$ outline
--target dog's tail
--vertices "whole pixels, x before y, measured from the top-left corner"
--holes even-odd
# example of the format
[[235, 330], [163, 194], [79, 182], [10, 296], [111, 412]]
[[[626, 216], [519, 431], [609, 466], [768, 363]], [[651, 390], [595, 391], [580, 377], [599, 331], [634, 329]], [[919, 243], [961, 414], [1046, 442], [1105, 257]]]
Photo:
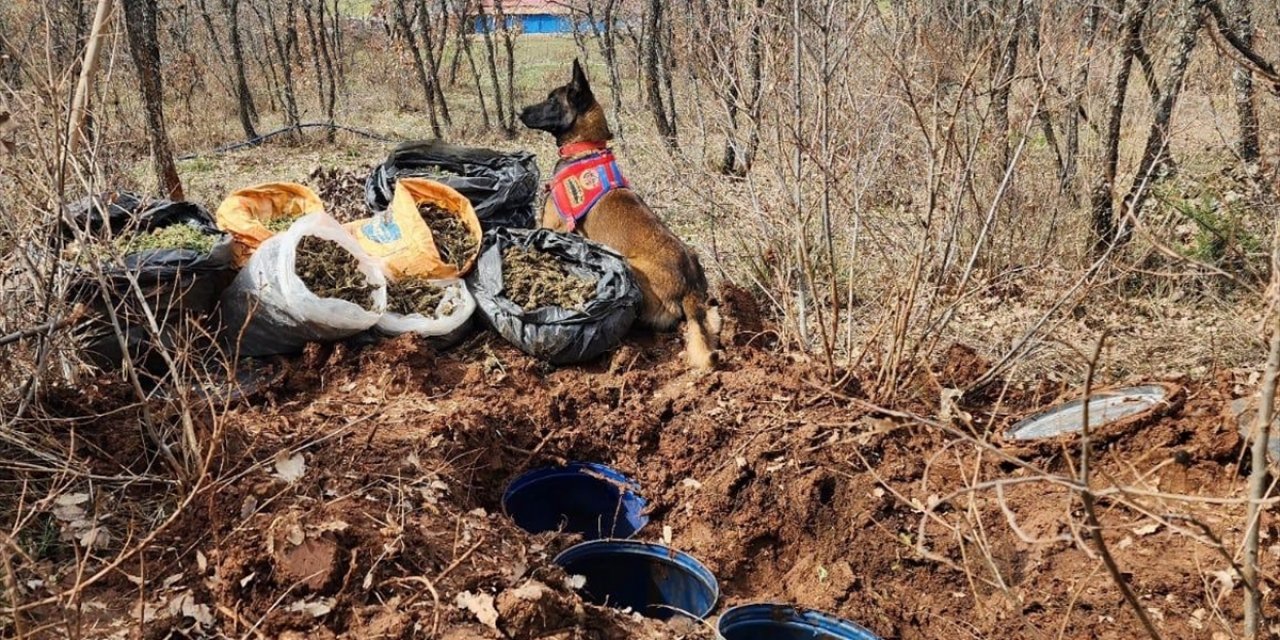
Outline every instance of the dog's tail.
[[719, 315], [716, 309], [708, 310], [705, 296], [691, 290], [685, 294], [681, 302], [685, 317], [685, 343], [688, 360], [692, 367], [702, 370], [712, 369], [718, 364], [719, 358], [717, 339], [718, 335]]

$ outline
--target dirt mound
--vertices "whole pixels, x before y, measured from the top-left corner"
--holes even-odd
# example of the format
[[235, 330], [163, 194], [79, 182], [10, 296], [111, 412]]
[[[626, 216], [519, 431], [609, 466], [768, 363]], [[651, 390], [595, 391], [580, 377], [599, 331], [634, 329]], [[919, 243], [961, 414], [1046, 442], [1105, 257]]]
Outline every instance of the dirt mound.
[[312, 293], [321, 298], [338, 298], [367, 308], [372, 304], [370, 296], [375, 289], [361, 270], [357, 258], [336, 242], [313, 236], [304, 236], [298, 244], [295, 269], [298, 276]]
[[[210, 627], [230, 637], [659, 638], [711, 637], [706, 627], [670, 625], [586, 604], [551, 559], [575, 540], [554, 534], [528, 535], [500, 513], [501, 494], [510, 479], [531, 468], [574, 460], [609, 464], [638, 480], [653, 519], [638, 538], [663, 540], [703, 561], [720, 579], [722, 608], [747, 602], [788, 602], [829, 611], [867, 626], [883, 637], [910, 640], [966, 634], [991, 640], [1094, 636], [1101, 618], [1132, 630], [1133, 617], [1089, 548], [1071, 534], [1080, 528], [1079, 502], [1062, 482], [1038, 481], [1034, 473], [1069, 474], [1075, 451], [1037, 450], [1012, 463], [923, 422], [877, 413], [840, 397], [812, 378], [807, 364], [749, 346], [732, 349], [725, 369], [699, 377], [685, 371], [677, 335], [635, 336], [612, 361], [551, 371], [486, 333], [441, 356], [412, 335], [360, 350], [343, 345], [311, 347], [259, 403], [228, 412], [221, 478], [145, 556], [147, 580], [181, 574], [169, 588], [149, 590], [153, 607], [178, 613], [149, 623], [155, 628], [188, 628], [208, 614]], [[1171, 518], [1156, 526], [1127, 500], [1156, 500], [1146, 510], [1207, 523], [1236, 544], [1245, 506], [1234, 500], [1245, 484], [1235, 463], [1242, 443], [1228, 411], [1231, 383], [1189, 384], [1186, 402], [1152, 423], [1135, 426], [1098, 444], [1094, 476], [1131, 486], [1142, 495], [1104, 494], [1100, 515], [1117, 561], [1167, 637], [1205, 637], [1220, 624], [1205, 611], [1238, 611], [1241, 592], [1210, 576], [1230, 568]], [[67, 395], [57, 415], [91, 410], [94, 417], [74, 422], [79, 437], [95, 450], [112, 450], [137, 417]], [[954, 428], [994, 434], [1055, 398], [1028, 391], [976, 409]], [[137, 603], [137, 588], [122, 574], [94, 587], [106, 611], [128, 620]], [[945, 383], [963, 384], [984, 367], [959, 347], [955, 367], [930, 366]], [[1196, 493], [1196, 501], [1169, 502], [1174, 493]]]
[[479, 248], [479, 241], [475, 238], [462, 220], [433, 203], [421, 203], [418, 208], [420, 214], [426, 222], [431, 231], [433, 239], [442, 260], [456, 267], [460, 267], [473, 257]]
[[537, 250], [510, 247], [503, 251], [503, 295], [527, 311], [550, 306], [572, 309], [579, 309], [595, 295], [596, 281], [573, 274], [559, 261], [552, 256]]

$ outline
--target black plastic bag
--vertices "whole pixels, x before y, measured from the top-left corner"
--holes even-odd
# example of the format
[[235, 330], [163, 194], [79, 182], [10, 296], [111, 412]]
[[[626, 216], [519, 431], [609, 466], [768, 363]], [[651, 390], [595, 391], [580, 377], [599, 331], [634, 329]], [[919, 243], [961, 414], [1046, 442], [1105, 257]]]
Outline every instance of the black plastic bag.
[[[503, 337], [526, 353], [554, 364], [566, 364], [589, 360], [617, 347], [636, 319], [643, 296], [624, 258], [610, 249], [576, 235], [559, 234], [546, 229], [524, 230], [499, 228], [486, 233], [475, 269], [467, 281], [484, 321]], [[502, 251], [511, 246], [548, 252], [564, 263], [571, 273], [597, 279], [596, 295], [580, 311], [556, 307], [543, 307], [527, 312], [502, 294], [504, 286], [502, 263]]]
[[502, 227], [533, 228], [538, 217], [535, 211], [539, 185], [539, 173], [534, 155], [527, 152], [505, 153], [487, 149], [457, 146], [437, 141], [417, 141], [400, 144], [389, 156], [386, 161], [374, 169], [366, 183], [366, 203], [374, 212], [387, 210], [394, 193], [396, 180], [402, 177], [421, 177], [441, 182], [458, 191], [470, 201], [484, 230]]
[[[210, 214], [200, 206], [189, 202], [156, 201], [148, 203], [134, 194], [120, 193], [109, 199], [105, 196], [77, 203], [69, 208], [69, 219], [64, 221], [64, 232], [70, 234], [69, 223], [104, 239], [109, 228], [113, 237], [141, 234], [178, 224], [192, 225], [203, 234], [218, 237], [208, 253], [187, 249], [154, 249], [140, 251], [122, 256], [122, 264], [105, 264], [102, 268], [106, 289], [101, 288], [95, 276], [81, 269], [75, 271], [70, 294], [72, 299], [87, 304], [93, 318], [87, 328], [86, 356], [101, 367], [117, 368], [127, 356], [145, 370], [155, 371], [164, 365], [154, 352], [154, 341], [145, 309], [132, 289], [130, 277], [135, 279], [160, 330], [159, 342], [166, 348], [173, 348], [179, 331], [190, 318], [200, 319], [212, 312], [221, 294], [235, 277], [231, 238], [216, 227]], [[127, 346], [123, 351], [108, 316], [108, 308], [114, 309]]]

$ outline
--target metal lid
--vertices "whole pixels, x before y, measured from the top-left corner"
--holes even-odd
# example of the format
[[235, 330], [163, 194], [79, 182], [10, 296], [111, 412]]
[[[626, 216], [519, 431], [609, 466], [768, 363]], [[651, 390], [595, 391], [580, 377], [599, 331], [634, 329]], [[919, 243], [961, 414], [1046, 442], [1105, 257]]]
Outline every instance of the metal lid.
[[[1125, 388], [1100, 391], [1091, 394], [1088, 404], [1089, 428], [1094, 429], [1154, 411], [1168, 401], [1172, 393], [1170, 388], [1156, 383]], [[1083, 423], [1084, 399], [1079, 399], [1053, 407], [1018, 422], [1005, 433], [1005, 438], [1022, 441], [1049, 438], [1069, 433], [1081, 432]]]

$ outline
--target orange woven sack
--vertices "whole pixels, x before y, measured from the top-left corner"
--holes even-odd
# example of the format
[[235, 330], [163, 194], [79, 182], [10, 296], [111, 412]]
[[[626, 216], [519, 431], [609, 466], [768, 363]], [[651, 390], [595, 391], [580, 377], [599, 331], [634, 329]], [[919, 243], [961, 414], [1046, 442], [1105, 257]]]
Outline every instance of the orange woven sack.
[[402, 178], [397, 183], [392, 201], [387, 212], [378, 216], [349, 223], [347, 229], [370, 254], [384, 259], [388, 270], [394, 278], [408, 276], [435, 279], [461, 278], [473, 268], [477, 256], [473, 254], [460, 265], [447, 264], [441, 257], [429, 228], [419, 212], [418, 206], [423, 203], [433, 203], [461, 220], [479, 245], [482, 235], [480, 223], [469, 200], [453, 189], [439, 182], [417, 178]]
[[264, 223], [281, 218], [294, 218], [325, 210], [322, 201], [310, 188], [300, 184], [282, 182], [264, 184], [235, 191], [223, 201], [216, 211], [215, 220], [218, 227], [233, 236], [233, 254], [236, 267], [242, 267], [258, 247], [275, 233], [268, 229]]

